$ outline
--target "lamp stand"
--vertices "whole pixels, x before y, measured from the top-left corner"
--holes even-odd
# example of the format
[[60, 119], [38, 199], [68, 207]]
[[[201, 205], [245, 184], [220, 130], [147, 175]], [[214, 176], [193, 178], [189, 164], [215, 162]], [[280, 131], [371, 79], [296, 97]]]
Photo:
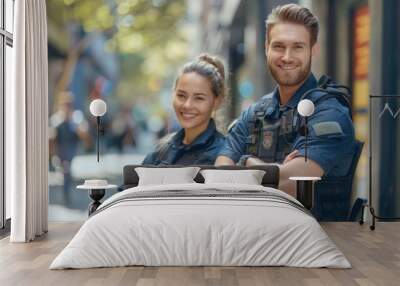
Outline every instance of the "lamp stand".
[[96, 117], [97, 123], [97, 162], [99, 162], [99, 150], [100, 146], [99, 145], [100, 129], [100, 116], [98, 116]]
[[306, 125], [305, 130], [305, 162], [307, 162], [307, 157], [308, 141], [308, 116], [306, 116], [305, 119], [305, 127]]

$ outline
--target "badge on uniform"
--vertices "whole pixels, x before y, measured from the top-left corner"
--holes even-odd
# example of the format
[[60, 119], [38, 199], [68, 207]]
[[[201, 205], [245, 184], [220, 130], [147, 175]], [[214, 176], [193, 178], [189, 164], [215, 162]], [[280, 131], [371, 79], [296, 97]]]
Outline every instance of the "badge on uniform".
[[273, 140], [274, 132], [272, 131], [264, 131], [263, 140], [263, 145], [264, 149], [271, 149], [271, 148], [273, 145]]

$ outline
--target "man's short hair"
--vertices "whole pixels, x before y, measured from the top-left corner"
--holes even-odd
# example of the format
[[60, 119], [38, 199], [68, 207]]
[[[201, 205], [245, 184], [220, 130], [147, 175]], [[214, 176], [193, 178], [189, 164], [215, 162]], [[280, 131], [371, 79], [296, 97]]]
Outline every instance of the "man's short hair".
[[312, 47], [317, 41], [319, 29], [319, 25], [318, 18], [312, 14], [310, 10], [297, 4], [286, 4], [288, 5], [279, 6], [275, 7], [272, 11], [268, 16], [266, 22], [265, 20], [266, 26], [267, 39], [269, 42], [269, 35], [270, 31], [275, 24], [284, 22], [302, 25], [309, 31], [310, 35], [310, 43]]

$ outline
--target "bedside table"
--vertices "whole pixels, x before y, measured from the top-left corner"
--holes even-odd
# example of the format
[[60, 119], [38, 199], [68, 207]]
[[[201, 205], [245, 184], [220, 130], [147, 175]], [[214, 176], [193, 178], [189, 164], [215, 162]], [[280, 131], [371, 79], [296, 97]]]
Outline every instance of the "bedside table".
[[303, 176], [305, 177], [290, 177], [289, 180], [296, 181], [296, 194], [297, 200], [301, 202], [308, 210], [311, 210], [313, 206], [314, 194], [314, 182], [322, 179], [319, 177], [307, 177]]
[[88, 209], [88, 215], [90, 216], [99, 207], [101, 203], [100, 200], [104, 197], [105, 193], [106, 190], [110, 189], [117, 188], [117, 185], [109, 185], [106, 180], [85, 180], [85, 184], [77, 186], [77, 189], [81, 189], [88, 190], [89, 197], [93, 200], [89, 206]]

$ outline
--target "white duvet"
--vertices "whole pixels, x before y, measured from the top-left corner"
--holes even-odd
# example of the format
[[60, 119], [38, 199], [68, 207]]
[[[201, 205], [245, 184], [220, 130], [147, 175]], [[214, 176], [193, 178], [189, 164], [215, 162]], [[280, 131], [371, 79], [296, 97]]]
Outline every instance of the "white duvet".
[[[350, 268], [350, 264], [313, 217], [302, 210], [295, 199], [278, 190], [255, 185], [209, 184], [195, 184], [189, 184], [137, 187], [126, 190], [111, 197], [100, 206], [98, 212], [87, 220], [72, 240], [50, 265], [50, 269], [108, 267], [134, 265], [157, 266], [204, 266], [208, 265], [221, 266], [280, 266]], [[207, 191], [219, 192], [262, 191], [272, 198], [234, 196], [220, 197], [206, 197], [176, 196], [172, 197], [121, 199], [130, 195], [145, 194], [137, 192], [163, 192], [175, 190], [207, 193]]]

